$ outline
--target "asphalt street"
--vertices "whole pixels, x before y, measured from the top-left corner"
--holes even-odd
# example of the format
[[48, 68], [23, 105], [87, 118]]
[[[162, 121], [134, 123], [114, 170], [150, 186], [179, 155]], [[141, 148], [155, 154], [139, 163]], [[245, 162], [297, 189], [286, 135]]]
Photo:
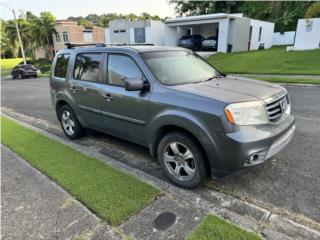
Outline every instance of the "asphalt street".
[[[264, 206], [279, 208], [279, 211], [287, 211], [305, 215], [320, 223], [320, 172], [320, 87], [307, 87], [288, 85], [287, 88], [291, 97], [292, 111], [296, 118], [296, 133], [292, 141], [287, 148], [278, 154], [271, 160], [261, 165], [239, 172], [220, 181], [209, 180], [204, 187], [196, 190], [205, 195], [209, 188], [225, 192], [255, 202]], [[3, 110], [7, 114], [61, 136], [63, 135], [50, 101], [48, 79], [28, 79], [18, 80], [4, 79], [1, 83], [1, 98]], [[89, 130], [88, 136], [76, 142], [92, 147], [105, 154], [164, 179], [158, 166], [150, 157], [147, 149], [120, 139]]]

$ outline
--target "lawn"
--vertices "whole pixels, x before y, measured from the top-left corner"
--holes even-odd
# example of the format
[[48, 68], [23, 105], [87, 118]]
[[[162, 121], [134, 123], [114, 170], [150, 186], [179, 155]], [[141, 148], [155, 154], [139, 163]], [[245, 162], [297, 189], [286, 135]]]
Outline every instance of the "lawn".
[[[1, 75], [2, 77], [10, 75], [12, 68], [22, 62], [24, 60], [21, 58], [10, 58], [8, 59], [1, 59]], [[30, 59], [27, 59], [27, 62], [32, 64], [41, 70], [41, 74], [38, 76], [45, 77], [49, 76], [51, 67], [51, 62], [48, 61], [43, 59], [36, 60], [32, 62]]]
[[159, 190], [148, 184], [115, 169], [64, 144], [58, 142], [32, 130], [26, 128], [7, 118], [2, 116], [1, 118], [2, 130], [2, 143], [18, 154], [32, 165], [57, 183], [96, 214], [113, 225], [118, 225], [129, 217], [145, 207], [159, 194]]
[[245, 73], [268, 74], [320, 74], [320, 49], [301, 51], [291, 51], [287, 52], [284, 47], [274, 47], [270, 49], [236, 53], [218, 53], [209, 57], [208, 61], [219, 70], [226, 73]]
[[228, 222], [217, 217], [209, 214], [189, 237], [188, 240], [235, 240], [233, 239], [240, 240], [261, 240], [261, 238], [253, 233], [244, 230]]
[[1, 59], [1, 76], [6, 76], [10, 75], [12, 68], [17, 65], [22, 61], [24, 60], [21, 58], [11, 58], [9, 59]]

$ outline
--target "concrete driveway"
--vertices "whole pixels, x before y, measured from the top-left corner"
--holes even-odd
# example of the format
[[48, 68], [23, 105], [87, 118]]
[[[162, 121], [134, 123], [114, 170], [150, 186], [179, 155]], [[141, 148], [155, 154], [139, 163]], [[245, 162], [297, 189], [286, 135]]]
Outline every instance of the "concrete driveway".
[[[238, 173], [221, 181], [208, 180], [205, 186], [196, 190], [204, 196], [209, 196], [210, 189], [214, 189], [249, 200], [265, 207], [278, 208], [278, 212], [290, 212], [302, 214], [320, 223], [320, 176], [319, 172], [320, 166], [319, 156], [320, 150], [320, 87], [287, 86], [293, 106], [293, 113], [296, 117], [296, 123], [297, 129], [296, 134], [291, 143], [286, 149], [264, 164]], [[50, 102], [48, 79], [2, 80], [1, 96], [3, 112], [58, 135], [63, 135]], [[90, 147], [102, 153], [124, 162], [130, 165], [150, 173], [160, 178], [164, 178], [158, 165], [150, 158], [148, 150], [134, 144], [100, 133], [89, 131], [88, 136], [76, 142]]]

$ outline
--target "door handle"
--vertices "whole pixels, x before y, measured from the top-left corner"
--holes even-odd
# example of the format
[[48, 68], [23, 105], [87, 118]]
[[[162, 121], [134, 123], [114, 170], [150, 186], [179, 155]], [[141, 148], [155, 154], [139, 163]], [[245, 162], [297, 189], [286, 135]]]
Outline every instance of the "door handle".
[[76, 86], [72, 86], [69, 88], [71, 90], [69, 91], [76, 92], [79, 90]]
[[107, 94], [102, 94], [102, 98], [103, 96], [107, 101], [111, 101], [113, 98], [113, 96], [109, 93], [105, 93]]

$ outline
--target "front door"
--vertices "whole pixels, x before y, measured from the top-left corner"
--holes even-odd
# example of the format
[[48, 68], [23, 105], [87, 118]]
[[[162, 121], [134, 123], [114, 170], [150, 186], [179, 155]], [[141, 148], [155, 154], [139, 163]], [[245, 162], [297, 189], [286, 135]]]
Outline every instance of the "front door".
[[146, 126], [148, 118], [148, 100], [150, 95], [149, 91], [126, 91], [124, 85], [124, 80], [129, 79], [127, 80], [139, 78], [143, 80], [144, 76], [134, 59], [127, 55], [121, 54], [108, 54], [106, 73], [107, 83], [103, 88], [102, 93], [104, 97], [102, 105], [102, 113], [104, 125], [106, 131], [116, 136], [127, 139], [134, 142], [144, 144]]
[[101, 111], [101, 105], [102, 101], [100, 91], [102, 85], [102, 73], [101, 69], [103, 58], [103, 54], [99, 53], [81, 53], [76, 56], [75, 62], [75, 66], [72, 74], [72, 79], [70, 82], [69, 92], [80, 111], [80, 115], [89, 125], [89, 127], [102, 130], [104, 127], [102, 120]]

